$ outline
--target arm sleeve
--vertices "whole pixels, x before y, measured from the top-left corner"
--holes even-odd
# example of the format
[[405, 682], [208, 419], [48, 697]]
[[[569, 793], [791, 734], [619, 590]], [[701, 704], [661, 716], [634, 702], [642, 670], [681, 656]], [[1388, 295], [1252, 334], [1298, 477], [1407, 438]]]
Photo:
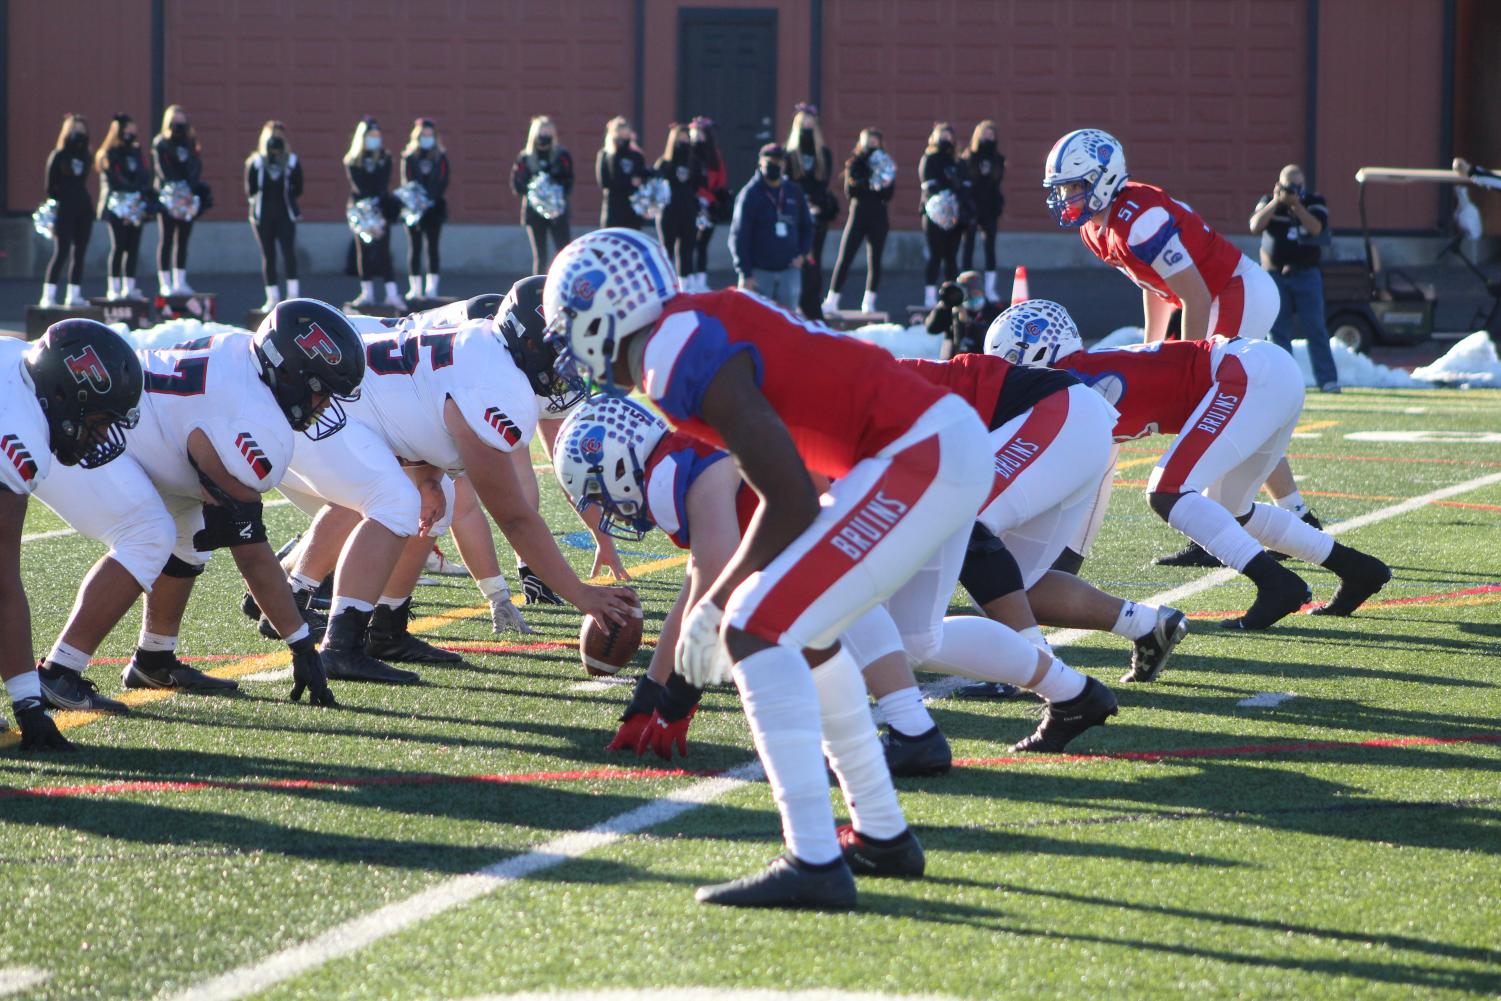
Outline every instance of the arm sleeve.
[[734, 270], [740, 275], [750, 274], [749, 251], [749, 228], [752, 223], [747, 217], [749, 209], [747, 202], [748, 186], [740, 191], [735, 199], [730, 229], [729, 244]]
[[516, 195], [525, 195], [530, 177], [530, 173], [526, 161], [526, 155], [524, 151], [514, 161], [511, 173], [511, 185]]
[[287, 174], [289, 189], [293, 200], [300, 198], [303, 193], [304, 180], [300, 162], [291, 164]]
[[922, 193], [924, 197], [931, 195], [946, 187], [942, 179], [941, 172], [936, 162], [936, 158], [925, 154], [922, 158], [919, 165], [919, 171], [922, 183]]
[[364, 197], [362, 193], [362, 186], [360, 178], [363, 172], [356, 164], [356, 163], [345, 163], [345, 172], [351, 188], [351, 200], [358, 200]]
[[570, 195], [573, 189], [575, 177], [572, 157], [565, 149], [559, 152], [557, 161], [558, 167], [558, 179], [563, 188], [566, 195]]
[[168, 173], [175, 165], [170, 164], [170, 158], [164, 155], [165, 140], [158, 139], [153, 142], [151, 149], [151, 155], [155, 176], [158, 181], [166, 181], [176, 179]]
[[64, 154], [62, 150], [54, 150], [48, 157], [46, 167], [45, 192], [48, 197], [54, 199], [61, 199], [59, 179], [58, 177]]

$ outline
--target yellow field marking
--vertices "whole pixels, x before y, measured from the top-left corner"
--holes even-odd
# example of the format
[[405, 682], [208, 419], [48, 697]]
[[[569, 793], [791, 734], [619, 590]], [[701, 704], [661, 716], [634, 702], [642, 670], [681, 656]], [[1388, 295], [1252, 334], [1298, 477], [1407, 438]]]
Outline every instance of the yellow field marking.
[[[205, 672], [216, 677], [231, 678], [287, 667], [291, 660], [289, 651], [284, 648], [275, 652], [254, 655]], [[408, 625], [411, 633], [429, 632], [448, 624], [488, 614], [491, 610], [487, 604], [449, 610], [415, 619]], [[125, 691], [115, 698], [131, 707], [141, 706], [169, 698], [179, 693], [177, 689], [134, 689]], [[52, 715], [60, 730], [73, 730], [112, 714], [82, 711], [58, 711]], [[641, 577], [686, 564], [688, 558], [685, 554], [651, 561], [627, 568], [633, 577]], [[19, 743], [20, 735], [16, 729], [0, 734], [0, 749]], [[602, 575], [587, 581], [592, 584], [607, 584], [615, 581], [611, 575]], [[517, 595], [512, 598], [513, 604], [524, 604], [524, 596]]]
[[1160, 458], [1159, 453], [1154, 455], [1143, 457], [1118, 461], [1115, 468], [1119, 470], [1147, 464], [1155, 464]]
[[1335, 420], [1325, 420], [1323, 421], [1313, 421], [1300, 424], [1294, 428], [1294, 434], [1300, 434], [1325, 429], [1331, 427], [1337, 426], [1342, 422]]

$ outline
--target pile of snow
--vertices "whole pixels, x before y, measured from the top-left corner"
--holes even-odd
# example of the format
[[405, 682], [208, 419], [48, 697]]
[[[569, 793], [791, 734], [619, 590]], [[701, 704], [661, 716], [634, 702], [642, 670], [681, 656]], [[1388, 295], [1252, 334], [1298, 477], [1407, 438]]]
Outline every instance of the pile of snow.
[[1413, 376], [1428, 382], [1477, 388], [1485, 387], [1501, 388], [1501, 359], [1488, 332], [1480, 331], [1471, 334], [1458, 342], [1443, 356], [1429, 365], [1414, 369]]
[[245, 328], [213, 321], [206, 323], [196, 319], [174, 319], [147, 328], [131, 329], [122, 323], [111, 323], [110, 328], [141, 349], [164, 348], [208, 336], [230, 333], [250, 333]]
[[923, 325], [917, 324], [905, 327], [892, 323], [867, 325], [847, 331], [847, 335], [860, 339], [884, 348], [896, 357], [909, 358], [938, 359], [943, 341], [942, 337], [928, 333]]

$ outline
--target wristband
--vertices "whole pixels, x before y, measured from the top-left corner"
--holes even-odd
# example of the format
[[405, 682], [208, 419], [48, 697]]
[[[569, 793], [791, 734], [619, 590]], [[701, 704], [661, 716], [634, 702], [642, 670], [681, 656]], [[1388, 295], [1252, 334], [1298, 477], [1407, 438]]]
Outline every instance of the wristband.
[[310, 630], [307, 623], [303, 622], [293, 633], [284, 638], [284, 642], [291, 648], [296, 649], [298, 644], [310, 638]]

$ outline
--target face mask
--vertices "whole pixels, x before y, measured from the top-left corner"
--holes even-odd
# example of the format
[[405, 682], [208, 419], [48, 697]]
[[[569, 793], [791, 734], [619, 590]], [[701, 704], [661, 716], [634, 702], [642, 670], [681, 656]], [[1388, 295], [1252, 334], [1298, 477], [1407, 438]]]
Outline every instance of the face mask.
[[937, 147], [938, 151], [942, 153], [951, 153], [954, 145], [952, 140], [945, 138], [939, 140]]
[[538, 136], [536, 143], [537, 149], [547, 149], [551, 147], [553, 141], [551, 137], [545, 136]]
[[680, 141], [674, 144], [674, 158], [681, 159], [687, 156], [689, 143]]
[[991, 153], [995, 151], [997, 146], [996, 140], [992, 139], [982, 139], [978, 146], [979, 151], [983, 153]]
[[762, 166], [761, 173], [765, 180], [770, 181], [777, 181], [781, 179], [782, 175], [782, 166], [778, 163], [767, 163]]
[[270, 138], [267, 142], [267, 151], [273, 153], [278, 153], [285, 149], [285, 141], [279, 138]]
[[799, 139], [800, 147], [805, 150], [812, 150], [814, 147], [814, 132], [810, 129], [805, 128], [800, 130]]
[[622, 137], [618, 137], [614, 139], [614, 147], [618, 150], [624, 150], [628, 148], [630, 144], [630, 140]]
[[376, 136], [367, 136], [364, 141], [365, 149], [372, 152], [380, 150], [382, 145], [382, 141], [380, 137]]
[[419, 137], [418, 144], [421, 149], [426, 150], [430, 150], [435, 147], [436, 141], [434, 136], [424, 135]]
[[69, 137], [69, 142], [75, 146], [86, 146], [87, 142], [87, 137], [85, 133], [79, 132], [72, 132]]
[[171, 127], [170, 133], [172, 138], [176, 140], [181, 140], [186, 138], [187, 134], [187, 128], [186, 124], [180, 123], [174, 123]]
[[129, 134], [126, 134], [122, 137], [124, 142], [128, 145], [134, 145], [137, 140], [137, 136], [133, 133]]

